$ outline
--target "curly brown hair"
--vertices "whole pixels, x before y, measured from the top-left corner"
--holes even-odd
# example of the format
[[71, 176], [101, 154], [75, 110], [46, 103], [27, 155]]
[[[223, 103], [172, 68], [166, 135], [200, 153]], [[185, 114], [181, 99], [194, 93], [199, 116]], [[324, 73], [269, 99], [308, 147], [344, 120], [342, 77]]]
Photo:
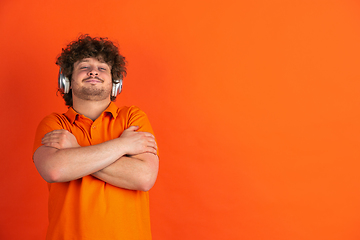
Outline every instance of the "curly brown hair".
[[[56, 64], [60, 66], [63, 75], [70, 79], [71, 79], [74, 66], [74, 63], [85, 58], [93, 57], [94, 58], [101, 59], [107, 63], [111, 68], [111, 72], [113, 84], [118, 82], [115, 80], [122, 79], [126, 74], [126, 63], [125, 57], [120, 54], [117, 46], [111, 41], [106, 38], [97, 37], [93, 38], [86, 34], [87, 35], [82, 35], [75, 41], [69, 43], [66, 48], [63, 48], [61, 55], [57, 59]], [[65, 93], [60, 89], [58, 89], [64, 99], [67, 106], [72, 107], [73, 103], [72, 95], [72, 91], [70, 88], [69, 93]], [[111, 96], [111, 101], [115, 101], [116, 97]]]

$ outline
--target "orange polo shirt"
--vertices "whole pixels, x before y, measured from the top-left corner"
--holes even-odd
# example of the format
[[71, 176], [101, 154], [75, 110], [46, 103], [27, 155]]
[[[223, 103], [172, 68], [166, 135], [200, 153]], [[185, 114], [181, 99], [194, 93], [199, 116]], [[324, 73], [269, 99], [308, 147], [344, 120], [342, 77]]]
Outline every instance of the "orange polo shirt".
[[[145, 240], [151, 238], [149, 206], [149, 196], [147, 192], [128, 190], [116, 187], [89, 175], [82, 178], [68, 182], [56, 183], [48, 183], [49, 193], [49, 225], [46, 239], [50, 240], [95, 240], [104, 239], [108, 240], [123, 239]], [[75, 136], [80, 146], [87, 146], [101, 143], [119, 137], [124, 130], [131, 126], [139, 126], [139, 131], [154, 133], [145, 113], [136, 107], [126, 107], [118, 108], [112, 101], [108, 108], [94, 121], [78, 113], [72, 107], [64, 114], [53, 113], [42, 120], [37, 129], [33, 152], [41, 145], [41, 140], [46, 133], [58, 129], [66, 129]]]

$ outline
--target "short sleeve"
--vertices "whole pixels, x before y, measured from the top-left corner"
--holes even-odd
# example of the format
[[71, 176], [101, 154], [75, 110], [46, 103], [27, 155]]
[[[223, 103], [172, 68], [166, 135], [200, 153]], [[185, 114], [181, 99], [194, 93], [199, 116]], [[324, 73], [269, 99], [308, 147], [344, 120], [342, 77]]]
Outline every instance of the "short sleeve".
[[152, 134], [156, 137], [153, 130], [149, 120], [146, 114], [141, 110], [137, 107], [133, 106], [129, 108], [128, 115], [128, 119], [127, 128], [131, 126], [139, 126], [139, 130], [138, 131], [144, 132], [148, 132]]
[[39, 124], [36, 131], [34, 144], [33, 149], [33, 155], [37, 149], [42, 145], [41, 143], [41, 139], [43, 138], [45, 134], [54, 130], [63, 129], [63, 125], [60, 120], [59, 114], [54, 113], [44, 118]]
[[128, 116], [128, 120], [127, 127], [134, 126], [139, 126], [139, 130], [137, 131], [148, 132], [154, 134], [153, 130], [151, 126], [148, 118], [146, 114], [141, 110], [137, 107], [133, 106], [129, 108]]

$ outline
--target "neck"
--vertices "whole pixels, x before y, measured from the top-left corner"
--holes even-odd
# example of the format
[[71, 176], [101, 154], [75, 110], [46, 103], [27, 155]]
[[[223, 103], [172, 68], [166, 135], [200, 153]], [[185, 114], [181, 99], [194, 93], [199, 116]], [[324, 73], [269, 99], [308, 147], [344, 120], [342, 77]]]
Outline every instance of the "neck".
[[75, 96], [73, 96], [73, 107], [75, 111], [93, 120], [93, 121], [97, 119], [105, 109], [109, 106], [110, 102], [110, 98], [99, 101], [93, 101], [80, 99]]

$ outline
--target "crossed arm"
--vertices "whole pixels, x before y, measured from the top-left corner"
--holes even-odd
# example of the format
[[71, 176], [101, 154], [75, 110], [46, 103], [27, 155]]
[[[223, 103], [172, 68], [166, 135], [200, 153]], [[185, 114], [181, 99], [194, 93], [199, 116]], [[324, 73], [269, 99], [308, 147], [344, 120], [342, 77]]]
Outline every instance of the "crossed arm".
[[159, 161], [157, 154], [157, 146], [153, 135], [146, 132], [137, 132], [138, 127], [132, 126], [123, 132], [119, 138], [107, 141], [100, 144], [90, 146], [82, 147], [77, 143], [75, 136], [66, 130], [55, 130], [46, 134], [42, 140], [42, 146], [38, 148], [34, 154], [34, 162], [41, 176], [48, 182], [65, 182], [77, 179], [90, 174], [95, 177], [115, 186], [127, 189], [134, 190], [148, 191], [155, 183], [158, 171]]

